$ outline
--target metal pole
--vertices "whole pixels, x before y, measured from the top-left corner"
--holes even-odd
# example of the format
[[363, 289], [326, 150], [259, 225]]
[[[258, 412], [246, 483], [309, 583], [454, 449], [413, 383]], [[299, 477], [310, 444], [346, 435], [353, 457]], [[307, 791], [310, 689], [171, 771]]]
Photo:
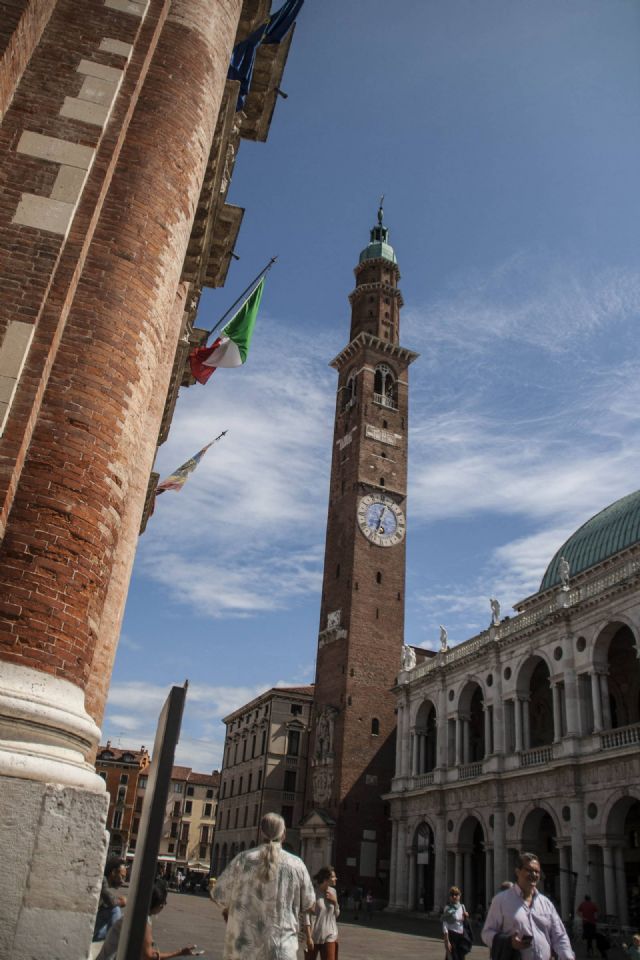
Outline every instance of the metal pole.
[[245, 289], [231, 306], [211, 330], [207, 331], [207, 339], [224, 321], [234, 309], [245, 297], [254, 286], [258, 283], [262, 276], [266, 274], [277, 260], [277, 256], [273, 256], [269, 262], [258, 274]]

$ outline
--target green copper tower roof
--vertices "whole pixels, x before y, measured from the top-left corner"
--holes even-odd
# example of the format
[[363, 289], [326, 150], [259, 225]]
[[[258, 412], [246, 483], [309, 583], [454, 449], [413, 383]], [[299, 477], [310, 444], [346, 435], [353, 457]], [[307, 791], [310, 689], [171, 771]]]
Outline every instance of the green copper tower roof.
[[370, 242], [359, 255], [359, 263], [372, 259], [385, 259], [397, 265], [396, 255], [392, 247], [388, 242], [388, 237], [389, 231], [383, 224], [383, 207], [382, 205], [384, 197], [382, 197], [378, 211], [378, 224], [371, 229], [370, 234]]
[[580, 527], [557, 552], [551, 561], [541, 582], [540, 592], [560, 583], [559, 566], [560, 559], [564, 557], [570, 565], [570, 577], [582, 572], [640, 541], [640, 490], [624, 497], [605, 508]]

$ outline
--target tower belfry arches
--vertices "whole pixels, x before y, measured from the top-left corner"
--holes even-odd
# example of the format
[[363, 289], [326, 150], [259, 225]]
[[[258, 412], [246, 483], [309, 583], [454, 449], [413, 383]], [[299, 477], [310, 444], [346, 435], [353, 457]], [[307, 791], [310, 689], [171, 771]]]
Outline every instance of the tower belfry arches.
[[364, 885], [386, 897], [390, 854], [389, 820], [382, 797], [390, 788], [395, 752], [395, 713], [391, 687], [400, 668], [404, 631], [404, 607], [408, 401], [408, 367], [418, 356], [399, 344], [399, 317], [403, 299], [398, 286], [400, 274], [380, 200], [377, 219], [355, 268], [356, 286], [350, 295], [351, 321], [349, 343], [331, 363], [338, 375], [337, 394], [311, 741], [316, 746], [310, 759], [305, 816], [300, 828], [303, 858], [311, 864], [319, 841], [346, 886]]

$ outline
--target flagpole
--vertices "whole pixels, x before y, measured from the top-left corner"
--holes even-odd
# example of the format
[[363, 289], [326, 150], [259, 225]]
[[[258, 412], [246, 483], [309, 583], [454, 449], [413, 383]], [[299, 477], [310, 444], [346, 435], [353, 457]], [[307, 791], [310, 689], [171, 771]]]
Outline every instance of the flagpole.
[[207, 340], [211, 335], [224, 321], [234, 309], [247, 295], [252, 288], [257, 284], [261, 277], [267, 273], [272, 267], [279, 257], [273, 256], [267, 264], [250, 283], [226, 312], [211, 330], [207, 331]]

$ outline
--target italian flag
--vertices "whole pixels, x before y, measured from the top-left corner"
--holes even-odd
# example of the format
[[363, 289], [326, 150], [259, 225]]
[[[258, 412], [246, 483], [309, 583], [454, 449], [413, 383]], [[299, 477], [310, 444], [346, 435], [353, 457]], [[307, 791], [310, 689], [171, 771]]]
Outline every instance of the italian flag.
[[237, 367], [243, 365], [246, 361], [263, 292], [265, 278], [263, 277], [239, 310], [223, 329], [221, 334], [212, 345], [197, 348], [190, 353], [189, 362], [192, 374], [199, 383], [205, 384], [217, 367]]

